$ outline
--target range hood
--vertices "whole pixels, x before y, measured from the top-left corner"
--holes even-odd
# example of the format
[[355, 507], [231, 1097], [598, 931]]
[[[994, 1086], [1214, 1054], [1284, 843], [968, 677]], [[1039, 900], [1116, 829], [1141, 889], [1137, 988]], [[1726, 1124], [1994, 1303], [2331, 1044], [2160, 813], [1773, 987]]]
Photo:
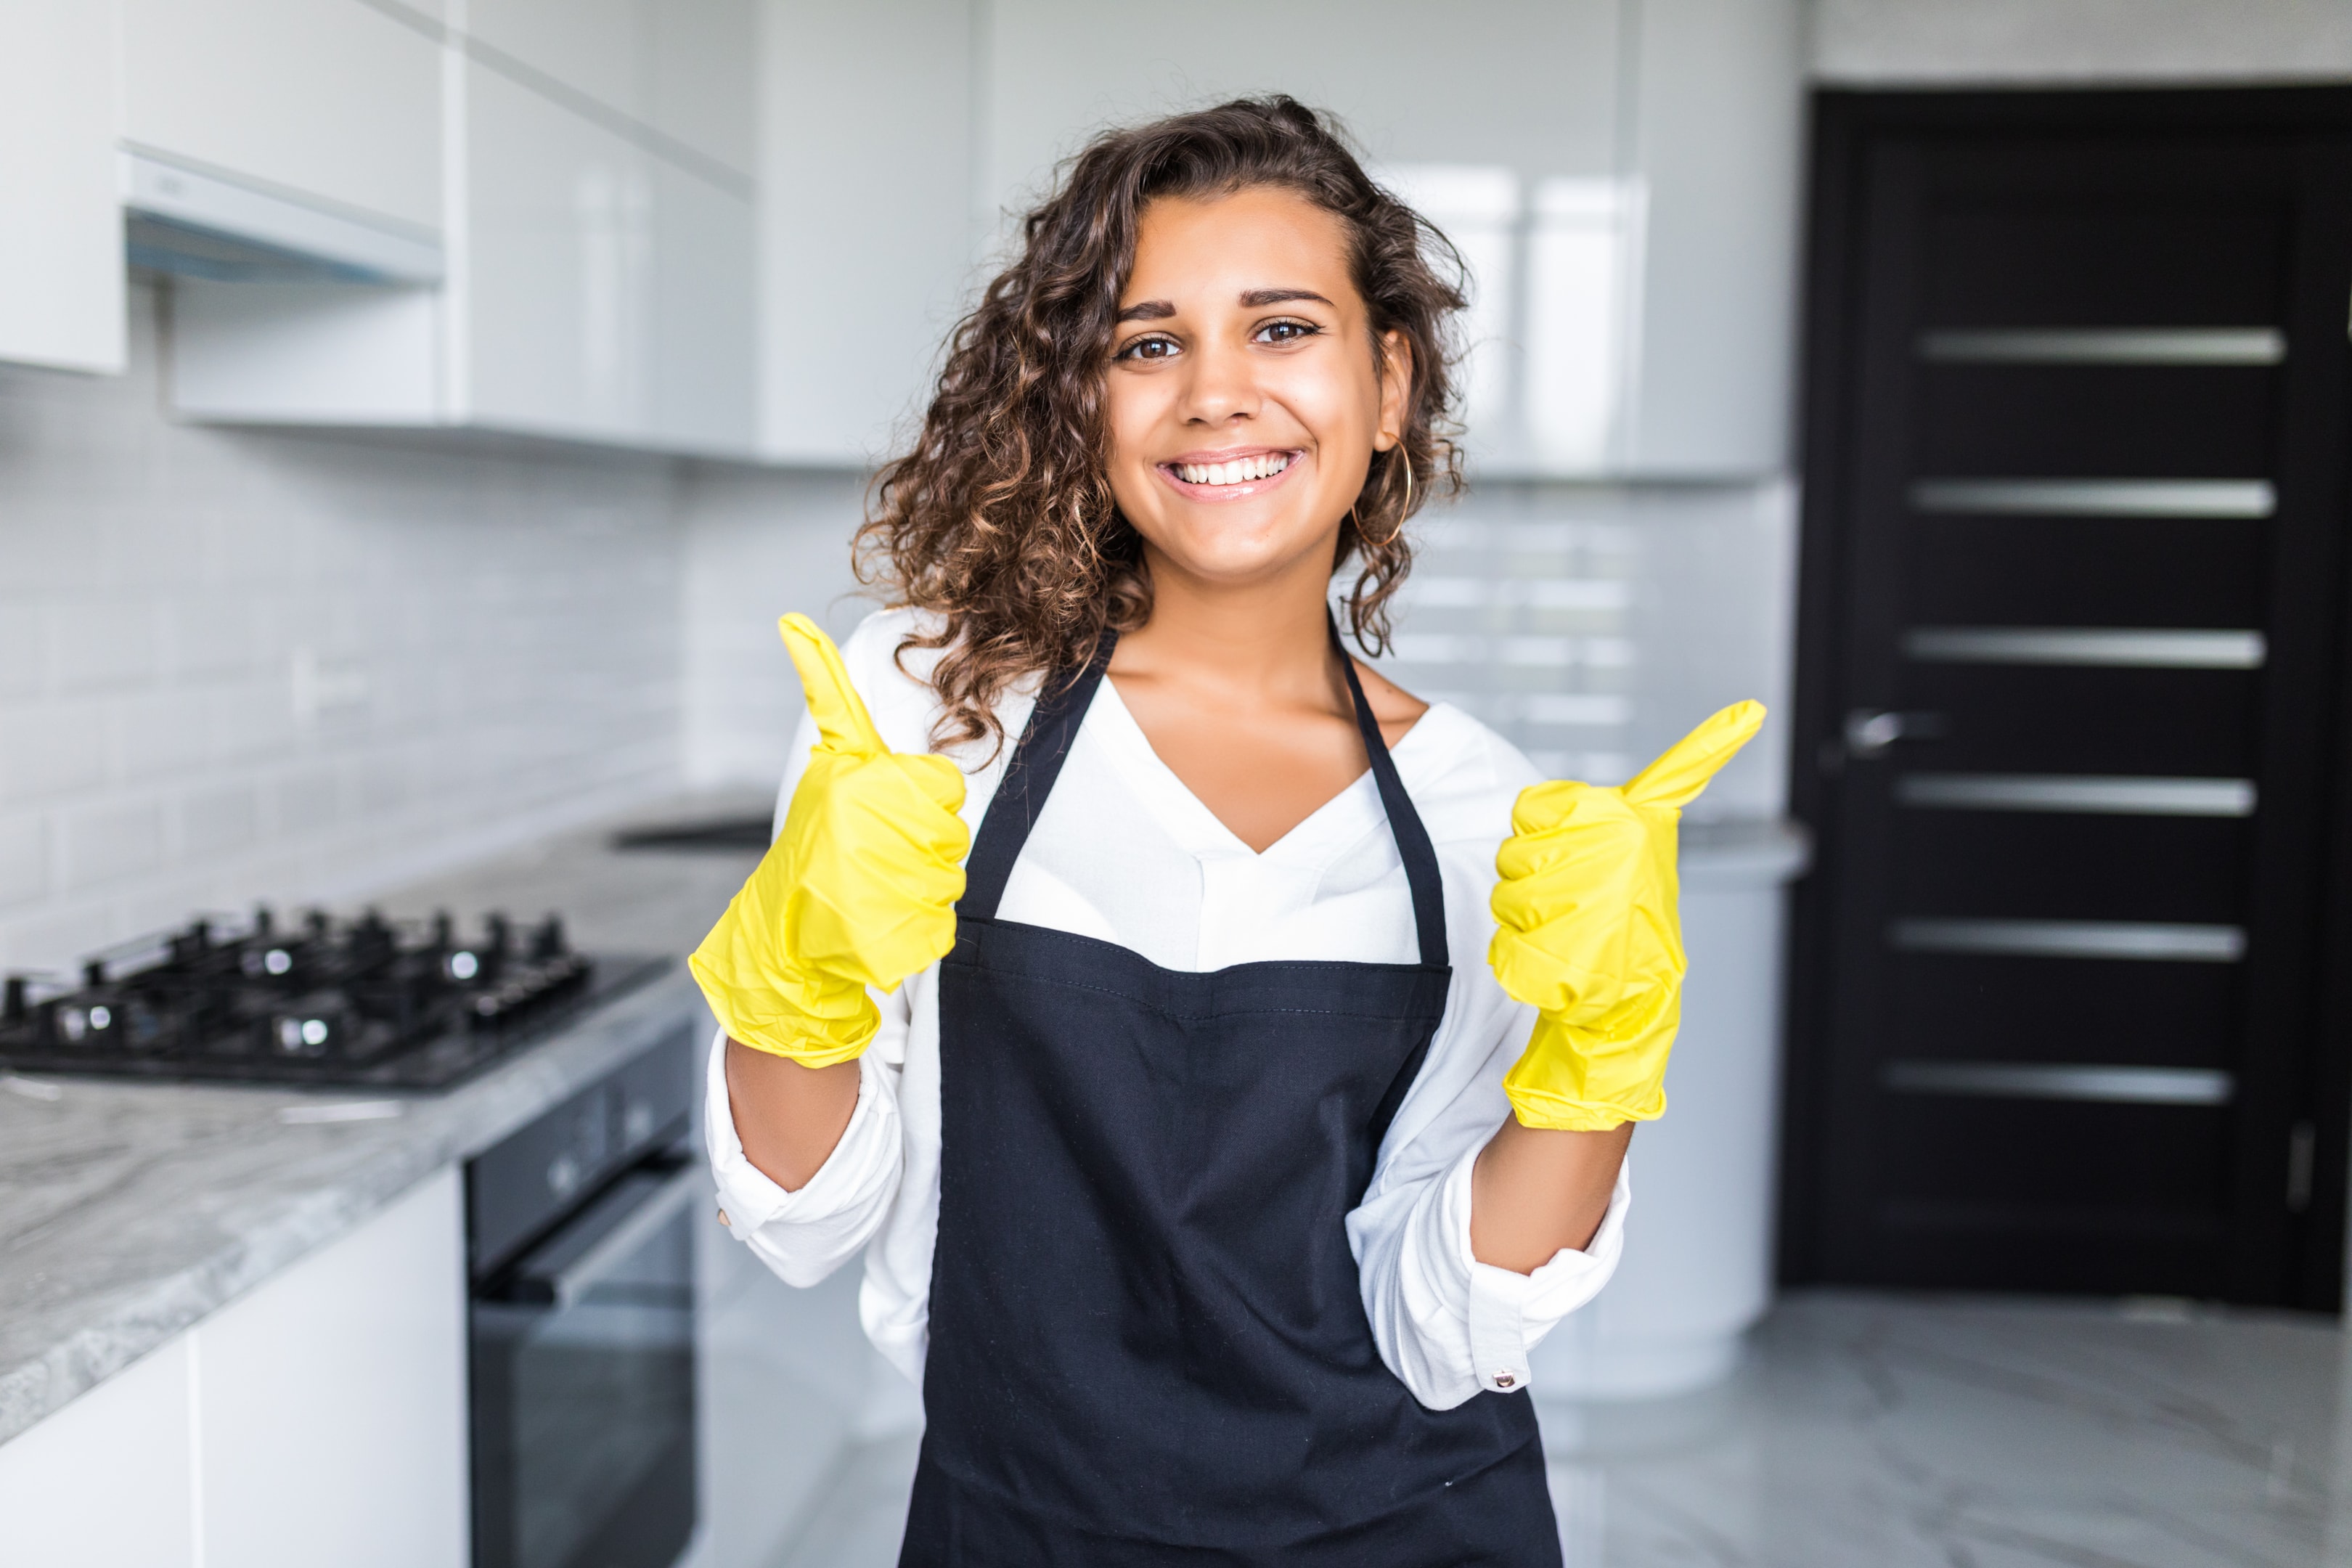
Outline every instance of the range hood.
[[299, 197], [271, 191], [140, 149], [124, 147], [117, 155], [130, 263], [141, 268], [221, 281], [332, 281], [383, 285], [416, 285], [438, 282], [445, 269], [441, 242], [429, 233], [327, 208]]

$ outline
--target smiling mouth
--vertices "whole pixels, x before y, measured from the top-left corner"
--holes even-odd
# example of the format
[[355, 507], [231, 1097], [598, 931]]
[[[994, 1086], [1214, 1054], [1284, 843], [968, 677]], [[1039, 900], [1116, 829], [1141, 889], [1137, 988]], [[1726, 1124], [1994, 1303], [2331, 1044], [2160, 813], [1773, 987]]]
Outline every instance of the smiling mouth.
[[1296, 452], [1279, 451], [1255, 454], [1219, 462], [1171, 462], [1160, 465], [1163, 472], [1186, 485], [1209, 489], [1220, 489], [1271, 479], [1284, 473], [1296, 459]]

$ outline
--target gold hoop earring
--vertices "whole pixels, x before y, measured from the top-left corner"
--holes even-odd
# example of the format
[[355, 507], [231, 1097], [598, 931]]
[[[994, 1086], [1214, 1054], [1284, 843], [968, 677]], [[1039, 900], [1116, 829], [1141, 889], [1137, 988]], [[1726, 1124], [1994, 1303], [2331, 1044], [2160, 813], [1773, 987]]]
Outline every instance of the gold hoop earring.
[[1405, 499], [1400, 512], [1398, 526], [1400, 530], [1404, 520], [1412, 512], [1414, 484], [1412, 461], [1403, 441], [1402, 437], [1393, 449], [1402, 461], [1405, 483]]

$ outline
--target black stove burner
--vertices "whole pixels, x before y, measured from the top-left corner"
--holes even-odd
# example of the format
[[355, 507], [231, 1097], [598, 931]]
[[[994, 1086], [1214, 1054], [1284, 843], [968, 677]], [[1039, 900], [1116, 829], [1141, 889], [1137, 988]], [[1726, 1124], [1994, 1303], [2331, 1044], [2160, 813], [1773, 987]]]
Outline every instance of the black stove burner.
[[585, 1008], [636, 986], [668, 966], [660, 959], [593, 959], [572, 951], [555, 915], [522, 933], [499, 914], [488, 916], [479, 940], [461, 940], [446, 912], [422, 927], [391, 923], [373, 910], [345, 922], [311, 910], [294, 930], [280, 930], [266, 908], [240, 930], [201, 919], [181, 931], [88, 961], [79, 989], [58, 990], [24, 976], [9, 976], [0, 1005], [0, 1069], [400, 1089], [445, 1088], [538, 1038]]

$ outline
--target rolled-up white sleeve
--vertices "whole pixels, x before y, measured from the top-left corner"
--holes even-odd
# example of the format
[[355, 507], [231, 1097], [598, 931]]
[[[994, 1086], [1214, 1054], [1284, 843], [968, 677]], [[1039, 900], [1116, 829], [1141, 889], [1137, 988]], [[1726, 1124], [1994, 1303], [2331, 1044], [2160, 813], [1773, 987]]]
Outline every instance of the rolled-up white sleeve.
[[1522, 1394], [1531, 1385], [1530, 1353], [1559, 1322], [1597, 1296], [1617, 1268], [1631, 1197], [1630, 1158], [1620, 1169], [1603, 1220], [1585, 1249], [1563, 1249], [1528, 1276], [1478, 1262], [1471, 1250], [1472, 1172], [1478, 1155], [1511, 1110], [1500, 1080], [1532, 1023], [1533, 1011], [1512, 1002], [1482, 973], [1457, 978], [1456, 1004], [1434, 1042], [1422, 1080], [1402, 1107], [1370, 1191], [1347, 1221], [1370, 1325], [1383, 1361], [1421, 1403], [1433, 1409], [1452, 1409], [1483, 1391]]
[[904, 1143], [898, 1097], [908, 1020], [903, 986], [898, 997], [879, 996], [882, 1027], [859, 1060], [859, 1094], [850, 1121], [831, 1154], [801, 1189], [789, 1193], [752, 1165], [743, 1152], [735, 1124], [725, 1075], [723, 1030], [714, 1040], [707, 1078], [706, 1139], [721, 1210], [730, 1231], [786, 1283], [798, 1287], [814, 1286], [863, 1250], [881, 1224], [904, 1173]]

